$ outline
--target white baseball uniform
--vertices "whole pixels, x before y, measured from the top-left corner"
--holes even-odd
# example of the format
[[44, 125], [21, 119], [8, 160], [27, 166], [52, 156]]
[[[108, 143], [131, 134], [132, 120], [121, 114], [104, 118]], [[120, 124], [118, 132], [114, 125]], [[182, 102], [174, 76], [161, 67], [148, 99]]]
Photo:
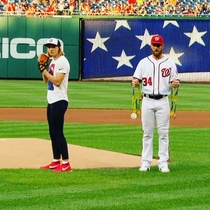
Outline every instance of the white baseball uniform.
[[142, 142], [142, 164], [149, 168], [152, 161], [153, 155], [153, 137], [155, 125], [156, 124], [158, 132], [159, 138], [159, 147], [158, 152], [159, 160], [158, 162], [159, 168], [166, 164], [169, 158], [169, 139], [168, 134], [169, 130], [170, 106], [168, 96], [171, 92], [171, 87], [170, 82], [176, 79], [179, 79], [177, 69], [175, 64], [173, 60], [165, 56], [158, 60], [154, 59], [152, 55], [150, 55], [140, 61], [132, 77], [139, 79], [142, 83], [142, 91], [144, 95], [142, 102], [141, 113], [142, 127], [144, 132]]

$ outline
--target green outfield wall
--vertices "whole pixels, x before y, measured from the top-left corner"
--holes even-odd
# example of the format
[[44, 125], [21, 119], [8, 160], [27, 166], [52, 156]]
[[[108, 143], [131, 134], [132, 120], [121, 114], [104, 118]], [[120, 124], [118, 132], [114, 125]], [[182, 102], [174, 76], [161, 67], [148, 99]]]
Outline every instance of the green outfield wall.
[[79, 73], [79, 61], [80, 37], [79, 18], [36, 18], [14, 17], [0, 17], [0, 78], [7, 78], [30, 79], [37, 79], [41, 78], [40, 72], [38, 71], [37, 64], [37, 59], [39, 54], [46, 51], [46, 47], [43, 46], [47, 38], [56, 37], [63, 41], [63, 47], [66, 57], [70, 60], [71, 66], [70, 79], [78, 80], [80, 76]]
[[[125, 80], [131, 77], [139, 60], [144, 56], [150, 54], [150, 43], [145, 43], [146, 39], [142, 38], [147, 32], [151, 35], [155, 33], [159, 33], [164, 36], [167, 43], [163, 51], [175, 60], [179, 70], [181, 81], [197, 82], [210, 81], [210, 62], [208, 58], [210, 46], [209, 35], [210, 32], [209, 17], [197, 17], [147, 16], [102, 16], [85, 16], [79, 15], [71, 17], [67, 16], [46, 18], [32, 18], [12, 16], [0, 17], [0, 79], [41, 79], [41, 75], [37, 67], [37, 59], [39, 54], [45, 53], [47, 49], [43, 46], [47, 39], [53, 37], [59, 38], [62, 42], [62, 46], [66, 56], [71, 64], [70, 80], [91, 79], [110, 79], [117, 78]], [[122, 60], [122, 51], [127, 58], [133, 57], [130, 62]], [[125, 43], [127, 39], [129, 44]], [[105, 38], [107, 41], [102, 42]], [[135, 43], [130, 42], [135, 40]], [[126, 22], [119, 22], [124, 20]], [[122, 41], [122, 43], [117, 42]]]

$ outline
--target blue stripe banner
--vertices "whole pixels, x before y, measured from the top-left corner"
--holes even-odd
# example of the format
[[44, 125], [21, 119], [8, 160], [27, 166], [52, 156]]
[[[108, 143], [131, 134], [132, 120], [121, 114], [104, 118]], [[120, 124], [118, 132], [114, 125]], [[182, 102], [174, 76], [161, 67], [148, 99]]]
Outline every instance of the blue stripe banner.
[[151, 37], [156, 34], [159, 34], [164, 37], [165, 45], [162, 53], [172, 58], [176, 63], [179, 73], [196, 72], [210, 72], [210, 59], [208, 59], [210, 55], [210, 41], [209, 37], [210, 29], [210, 25], [208, 20], [84, 20], [84, 34], [83, 75], [83, 79], [94, 78], [119, 77], [132, 76], [139, 61], [143, 58], [151, 54], [150, 43]]

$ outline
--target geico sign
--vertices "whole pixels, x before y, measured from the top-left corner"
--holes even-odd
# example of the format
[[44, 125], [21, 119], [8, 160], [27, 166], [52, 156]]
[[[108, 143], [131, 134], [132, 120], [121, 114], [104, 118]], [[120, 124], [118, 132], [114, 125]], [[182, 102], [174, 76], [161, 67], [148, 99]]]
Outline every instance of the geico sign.
[[[31, 59], [35, 57], [36, 56], [38, 57], [42, 52], [43, 54], [43, 46], [45, 42], [46, 44], [47, 38], [44, 38], [40, 39], [36, 42], [34, 39], [30, 38], [16, 38], [9, 40], [9, 38], [2, 38], [0, 41], [2, 44], [2, 48], [0, 54], [0, 58], [9, 58], [9, 56], [10, 56], [16, 59]], [[20, 45], [24, 45], [29, 46], [26, 48], [26, 52], [18, 52], [18, 48]], [[61, 48], [63, 48], [63, 43], [61, 40]]]

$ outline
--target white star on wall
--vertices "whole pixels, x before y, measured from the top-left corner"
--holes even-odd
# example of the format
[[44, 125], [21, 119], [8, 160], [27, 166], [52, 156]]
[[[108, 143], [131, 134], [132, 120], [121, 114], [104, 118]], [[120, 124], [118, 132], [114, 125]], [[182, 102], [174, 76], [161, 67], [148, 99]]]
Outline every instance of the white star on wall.
[[131, 29], [127, 21], [128, 20], [114, 20], [116, 21], [116, 25], [114, 31], [115, 31], [122, 26], [123, 27], [127, 28], [127, 29], [131, 30]]
[[143, 36], [135, 36], [142, 41], [140, 48], [141, 50], [144, 46], [149, 45], [151, 44], [151, 37], [154, 35], [150, 35], [147, 29], [145, 29], [144, 34]]
[[135, 55], [133, 56], [128, 56], [126, 55], [124, 50], [123, 49], [120, 57], [111, 57], [118, 61], [118, 64], [117, 69], [124, 65], [125, 65], [132, 68], [133, 67], [131, 63], [130, 62], [131, 59], [135, 57]]
[[183, 33], [190, 38], [190, 40], [189, 47], [196, 42], [198, 42], [200, 44], [205, 46], [205, 44], [202, 39], [201, 37], [208, 32], [206, 31], [202, 32], [198, 32], [197, 28], [196, 27], [195, 25], [193, 28], [193, 31], [190, 33]]
[[172, 46], [169, 53], [170, 54], [164, 54], [166, 55], [172, 59], [175, 63], [181, 66], [182, 66], [182, 65], [179, 60], [178, 58], [182, 56], [184, 53], [175, 53], [174, 49], [173, 48]]
[[179, 23], [178, 25], [177, 21], [164, 21], [164, 23], [163, 28], [164, 28], [170, 24], [171, 24], [179, 28]]
[[97, 31], [96, 35], [94, 39], [88, 38], [87, 40], [92, 43], [93, 43], [93, 45], [91, 51], [92, 52], [98, 48], [100, 48], [106, 51], [108, 51], [105, 45], [104, 46], [104, 42], [105, 42], [111, 37], [101, 38], [101, 37], [98, 31]]

